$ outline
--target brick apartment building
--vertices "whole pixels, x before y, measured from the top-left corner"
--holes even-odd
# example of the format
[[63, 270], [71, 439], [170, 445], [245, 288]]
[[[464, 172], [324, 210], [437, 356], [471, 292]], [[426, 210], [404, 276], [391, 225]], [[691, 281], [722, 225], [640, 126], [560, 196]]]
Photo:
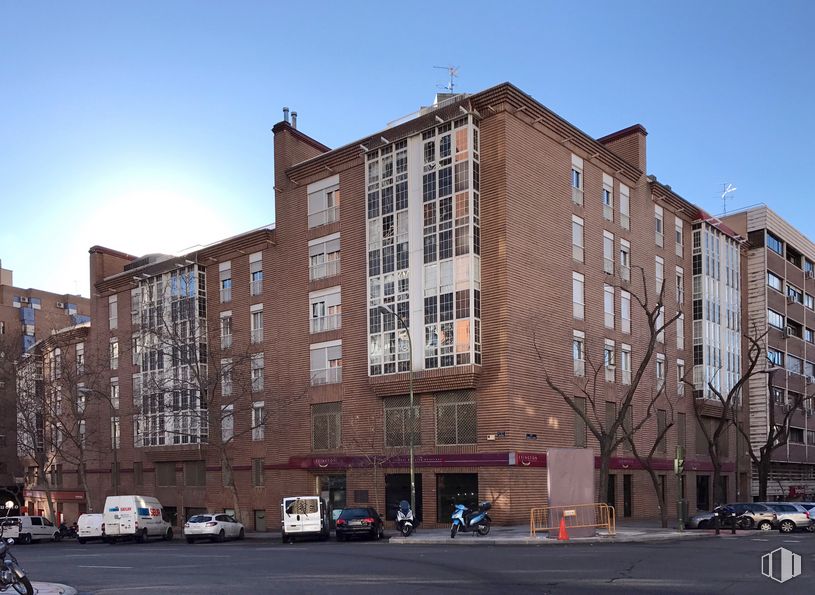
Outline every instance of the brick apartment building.
[[[759, 335], [766, 332], [766, 358], [761, 365], [769, 372], [769, 383], [764, 375], [751, 379], [746, 402], [752, 448], [756, 450], [766, 443], [770, 424], [781, 424], [787, 410], [792, 409], [789, 419], [789, 441], [773, 451], [768, 486], [768, 497], [799, 498], [815, 494], [815, 421], [811, 397], [815, 392], [815, 244], [766, 206], [762, 205], [728, 215], [725, 219], [726, 224], [750, 240], [746, 260], [746, 319]], [[758, 496], [757, 474], [753, 471], [752, 496]]]
[[38, 341], [47, 337], [55, 330], [86, 322], [90, 312], [89, 300], [78, 295], [53, 293], [36, 289], [15, 287], [13, 281], [13, 271], [0, 267], [0, 412], [0, 504], [10, 500], [21, 506], [23, 502], [23, 470], [20, 466], [17, 455], [16, 375], [15, 363], [21, 355]]
[[[447, 523], [452, 501], [492, 500], [496, 522], [527, 522], [530, 507], [546, 504], [546, 450], [551, 447], [598, 447], [580, 417], [545, 384], [543, 368], [566, 390], [585, 380], [593, 362], [601, 372], [597, 397], [599, 416], [612, 415], [649, 339], [636, 298], [665, 284], [665, 311], [687, 313], [663, 333], [634, 404], [634, 417], [642, 416], [655, 387], [665, 387], [655, 414], [637, 435], [638, 445], [650, 447], [661, 425], [672, 423], [655, 460], [669, 503], [676, 499], [672, 460], [677, 444], [687, 447], [685, 495], [692, 511], [712, 505], [712, 474], [707, 452], [697, 432], [692, 399], [707, 397], [708, 380], [729, 389], [741, 370], [740, 238], [646, 172], [646, 131], [639, 124], [599, 139], [591, 138], [509, 83], [476, 94], [450, 96], [363, 139], [332, 151], [285, 120], [274, 126], [276, 226], [251, 231], [179, 257], [151, 255], [139, 259], [97, 245], [90, 252], [93, 327], [89, 339], [96, 353], [118, 354], [108, 382], [118, 388], [120, 448], [100, 456], [91, 475], [95, 501], [116, 491], [154, 494], [180, 518], [203, 509], [235, 509], [252, 529], [278, 528], [283, 495], [322, 494], [338, 507], [369, 503], [383, 509], [408, 495], [408, 446], [412, 432], [416, 451], [417, 505], [426, 523]], [[626, 448], [620, 447], [611, 463], [608, 497], [622, 517], [656, 517], [656, 500], [649, 479]], [[734, 495], [734, 448], [730, 447], [723, 480], [728, 496]], [[394, 318], [379, 312], [383, 304], [409, 320], [410, 340]], [[414, 369], [415, 410], [411, 412], [407, 398], [410, 363]], [[111, 428], [107, 404], [97, 410], [100, 427]], [[693, 392], [678, 379], [694, 377]]]

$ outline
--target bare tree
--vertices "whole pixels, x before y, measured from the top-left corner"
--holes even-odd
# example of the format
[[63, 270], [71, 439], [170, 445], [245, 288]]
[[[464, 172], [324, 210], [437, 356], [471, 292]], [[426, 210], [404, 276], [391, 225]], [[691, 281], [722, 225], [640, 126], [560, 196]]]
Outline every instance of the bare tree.
[[[547, 368], [546, 345], [538, 342], [537, 337], [533, 336], [534, 347], [541, 363], [545, 382], [550, 389], [560, 396], [583, 421], [598, 443], [600, 459], [600, 469], [598, 501], [605, 501], [607, 496], [610, 461], [616, 448], [623, 442], [633, 438], [648, 420], [648, 415], [642, 418], [627, 431], [622, 431], [622, 426], [629, 417], [633, 402], [643, 377], [654, 359], [657, 346], [666, 329], [674, 325], [681, 315], [681, 309], [666, 319], [664, 302], [665, 286], [664, 280], [655, 298], [651, 299], [645, 272], [642, 267], [631, 267], [640, 271], [641, 287], [637, 293], [627, 288], [643, 319], [642, 329], [647, 340], [638, 365], [631, 376], [629, 384], [623, 386], [622, 396], [615, 404], [614, 410], [610, 412], [604, 404], [608, 395], [601, 373], [609, 369], [614, 370], [614, 361], [608, 361], [604, 354], [602, 366], [596, 364], [587, 347], [585, 353], [585, 372], [583, 376], [577, 376], [568, 384], [559, 384]], [[653, 406], [661, 393], [657, 391], [652, 393], [648, 398], [646, 411], [653, 411]], [[576, 395], [585, 400], [586, 406], [578, 402]]]

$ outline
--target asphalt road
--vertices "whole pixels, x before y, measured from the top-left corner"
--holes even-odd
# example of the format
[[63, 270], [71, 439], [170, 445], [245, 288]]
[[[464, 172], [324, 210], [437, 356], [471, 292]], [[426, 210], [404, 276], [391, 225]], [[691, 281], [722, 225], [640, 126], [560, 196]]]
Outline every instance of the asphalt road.
[[[60, 582], [73, 586], [82, 594], [106, 595], [252, 593], [386, 593], [390, 595], [424, 593], [584, 593], [612, 592], [629, 593], [812, 593], [815, 576], [815, 534], [784, 535], [758, 532], [736, 537], [656, 543], [513, 546], [399, 545], [382, 542], [315, 542], [284, 545], [277, 542], [250, 540], [220, 544], [187, 544], [183, 542], [112, 545], [69, 542], [14, 546], [16, 555], [32, 580]], [[782, 546], [800, 555], [802, 575], [781, 585], [761, 576], [761, 555]]]

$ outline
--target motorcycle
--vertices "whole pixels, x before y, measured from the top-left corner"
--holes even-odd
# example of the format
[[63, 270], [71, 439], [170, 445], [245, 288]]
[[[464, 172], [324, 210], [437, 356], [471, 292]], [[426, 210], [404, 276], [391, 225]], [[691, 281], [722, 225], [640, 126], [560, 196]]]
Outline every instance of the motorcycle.
[[75, 524], [69, 527], [65, 523], [61, 523], [58, 528], [60, 539], [70, 539], [77, 538], [78, 536], [77, 528]]
[[14, 544], [14, 540], [10, 538], [7, 539], [3, 537], [3, 529], [0, 525], [0, 559], [2, 559], [2, 565], [0, 565], [0, 592], [4, 592], [10, 588], [21, 595], [33, 595], [34, 591], [30, 581], [20, 566], [17, 560], [10, 551], [11, 546]]
[[491, 519], [487, 513], [491, 508], [491, 503], [487, 502], [481, 503], [476, 511], [471, 510], [465, 506], [460, 504], [455, 504], [455, 509], [451, 517], [453, 522], [451, 528], [451, 538], [454, 538], [458, 532], [474, 532], [481, 536], [487, 535], [490, 531]]
[[410, 503], [403, 499], [399, 504], [396, 515], [396, 528], [401, 532], [402, 536], [407, 537], [411, 534], [414, 529], [415, 522], [413, 512], [410, 507]]

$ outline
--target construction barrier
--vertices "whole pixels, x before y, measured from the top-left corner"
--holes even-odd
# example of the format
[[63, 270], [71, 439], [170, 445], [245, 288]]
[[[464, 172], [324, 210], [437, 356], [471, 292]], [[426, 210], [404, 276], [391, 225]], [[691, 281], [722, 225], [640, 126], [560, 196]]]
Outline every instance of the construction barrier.
[[605, 528], [609, 535], [614, 535], [616, 531], [616, 520], [614, 507], [604, 503], [593, 503], [580, 505], [533, 508], [530, 512], [530, 534], [533, 538], [537, 532], [557, 532], [564, 522], [566, 529], [577, 528]]

